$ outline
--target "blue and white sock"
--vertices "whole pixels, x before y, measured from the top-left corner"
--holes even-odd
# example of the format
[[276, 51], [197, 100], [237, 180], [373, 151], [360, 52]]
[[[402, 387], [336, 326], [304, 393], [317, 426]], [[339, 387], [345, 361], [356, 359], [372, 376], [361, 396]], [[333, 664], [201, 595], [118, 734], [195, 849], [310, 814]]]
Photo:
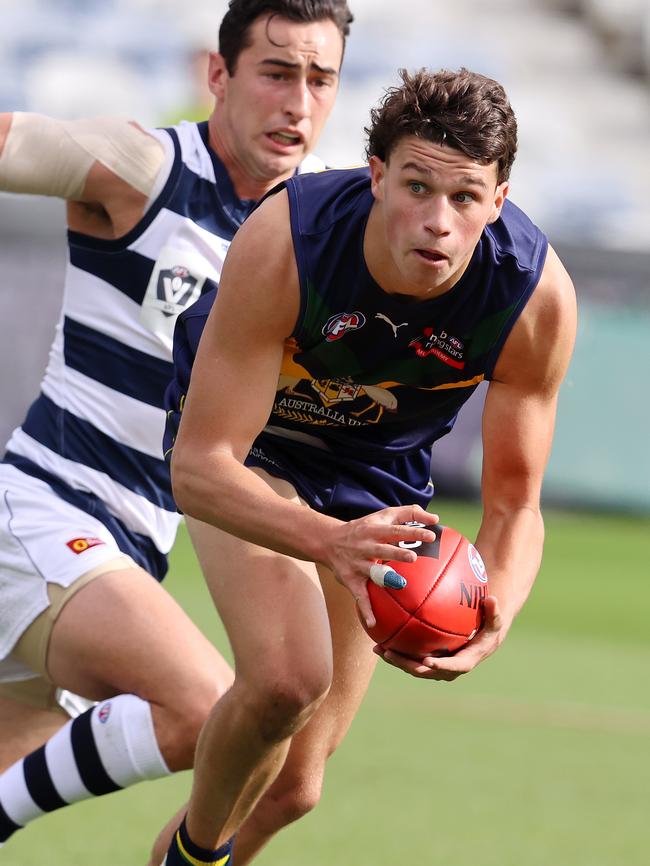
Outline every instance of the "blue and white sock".
[[110, 793], [143, 780], [159, 778], [170, 774], [156, 741], [150, 704], [133, 695], [121, 695], [99, 704], [66, 724], [46, 744], [14, 764], [0, 776], [0, 844], [4, 843], [16, 830], [44, 814], [85, 799]]

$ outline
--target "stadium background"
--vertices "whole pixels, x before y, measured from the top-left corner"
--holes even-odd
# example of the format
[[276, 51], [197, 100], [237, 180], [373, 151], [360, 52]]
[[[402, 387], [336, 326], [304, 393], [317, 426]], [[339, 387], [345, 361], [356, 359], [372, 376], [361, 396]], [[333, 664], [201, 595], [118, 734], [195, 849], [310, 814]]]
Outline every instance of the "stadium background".
[[[650, 145], [649, 79], [650, 59], [650, 6], [646, 0], [464, 0], [449, 4], [427, 0], [407, 0], [396, 17], [392, 0], [357, 0], [350, 3], [357, 18], [349, 42], [338, 103], [317, 152], [333, 166], [361, 162], [369, 108], [395, 79], [397, 66], [469, 66], [504, 82], [520, 122], [521, 144], [512, 179], [512, 196], [547, 232], [574, 276], [580, 303], [580, 330], [575, 357], [561, 396], [557, 436], [545, 486], [545, 501], [650, 511], [650, 416], [643, 398], [650, 357], [650, 179], [646, 160]], [[203, 86], [196, 80], [203, 52], [213, 46], [225, 0], [194, 0], [190, 7], [176, 0], [56, 0], [0, 0], [0, 106], [70, 117], [106, 113], [126, 114], [146, 124], [164, 124], [184, 115], [205, 116]], [[5, 438], [36, 392], [59, 299], [57, 294], [64, 257], [61, 203], [0, 198], [1, 258], [5, 287], [0, 304], [0, 364], [13, 375], [3, 376], [0, 438]], [[456, 433], [436, 449], [434, 472], [440, 492], [467, 493], [477, 491], [481, 456], [478, 428], [482, 391], [463, 412]]]
[[[645, 0], [403, 0], [349, 0], [356, 19], [349, 41], [339, 101], [317, 151], [332, 166], [362, 161], [364, 124], [384, 87], [396, 81], [397, 66], [470, 67], [503, 81], [520, 122], [520, 151], [512, 177], [512, 196], [547, 233], [575, 278], [581, 317], [576, 353], [560, 397], [558, 429], [545, 487], [548, 538], [542, 575], [509, 640], [494, 659], [452, 687], [417, 683], [383, 666], [347, 742], [335, 757], [321, 809], [275, 842], [259, 863], [364, 865], [390, 861], [515, 866], [640, 866], [647, 862], [650, 637], [647, 630], [650, 492], [650, 414], [646, 380], [650, 371], [650, 4]], [[32, 110], [70, 117], [114, 112], [154, 125], [208, 113], [195, 74], [226, 6], [224, 0], [0, 0], [0, 109]], [[63, 206], [57, 201], [0, 195], [0, 399], [0, 437], [5, 439], [35, 395], [56, 320], [65, 255]], [[77, 807], [39, 822], [2, 852], [9, 866], [40, 862], [139, 865], [156, 825], [189, 786], [185, 776]], [[443, 499], [439, 508], [446, 520], [471, 536], [480, 520], [475, 500], [480, 469], [480, 392], [461, 414], [456, 431], [436, 448], [433, 473], [440, 493], [465, 496], [469, 504]], [[224, 642], [183, 533], [174, 552], [170, 587], [217, 643]]]

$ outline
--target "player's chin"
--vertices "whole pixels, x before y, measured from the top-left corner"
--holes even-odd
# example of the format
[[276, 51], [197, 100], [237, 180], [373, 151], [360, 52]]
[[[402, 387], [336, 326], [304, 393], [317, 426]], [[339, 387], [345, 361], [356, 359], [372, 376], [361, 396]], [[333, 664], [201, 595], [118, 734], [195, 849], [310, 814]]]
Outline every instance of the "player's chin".
[[307, 154], [306, 148], [302, 145], [296, 145], [281, 153], [276, 152], [268, 153], [265, 161], [267, 173], [269, 177], [276, 177], [291, 171], [296, 170]]

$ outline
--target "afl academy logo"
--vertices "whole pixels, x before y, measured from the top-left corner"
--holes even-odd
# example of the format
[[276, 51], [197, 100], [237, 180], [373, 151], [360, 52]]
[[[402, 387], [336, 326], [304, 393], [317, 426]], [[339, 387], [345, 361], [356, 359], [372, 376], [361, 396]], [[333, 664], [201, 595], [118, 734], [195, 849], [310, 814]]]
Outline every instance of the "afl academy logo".
[[447, 365], [460, 370], [464, 369], [465, 365], [464, 357], [466, 349], [465, 343], [458, 338], [450, 335], [446, 330], [442, 329], [437, 335], [431, 327], [426, 327], [421, 335], [410, 342], [409, 346], [414, 348], [418, 357], [423, 358], [433, 355]]
[[469, 544], [467, 550], [470, 567], [477, 578], [481, 583], [487, 583], [488, 579], [486, 569], [482, 559], [475, 547], [471, 544]]
[[330, 317], [322, 329], [322, 333], [326, 338], [328, 342], [332, 342], [341, 338], [349, 331], [357, 330], [365, 325], [366, 319], [363, 313], [356, 311], [351, 313], [345, 312]]

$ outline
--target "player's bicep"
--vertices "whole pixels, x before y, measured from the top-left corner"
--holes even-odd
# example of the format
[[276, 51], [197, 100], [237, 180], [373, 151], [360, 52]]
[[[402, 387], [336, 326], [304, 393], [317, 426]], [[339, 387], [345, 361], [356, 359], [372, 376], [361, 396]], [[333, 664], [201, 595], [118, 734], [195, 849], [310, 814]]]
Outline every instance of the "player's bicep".
[[558, 393], [572, 353], [576, 326], [575, 296], [571, 280], [553, 250], [549, 248], [547, 261], [538, 286], [508, 338], [495, 369], [494, 378], [489, 387], [483, 415], [483, 447], [484, 451], [483, 488], [505, 496], [537, 500], [553, 437]]
[[529, 391], [499, 382], [492, 382], [487, 393], [483, 414], [482, 430], [483, 436], [483, 466], [482, 483], [484, 498], [494, 502], [500, 499], [509, 505], [529, 505], [537, 507], [544, 472], [550, 451], [554, 427], [557, 399], [556, 395], [538, 391]]
[[131, 189], [147, 197], [153, 188], [165, 158], [164, 148], [159, 141], [128, 120], [120, 118], [96, 118], [65, 121], [39, 114], [17, 112], [10, 115], [3, 115], [0, 131], [2, 146], [0, 153], [0, 189], [10, 192], [56, 196], [70, 201], [103, 202], [104, 183], [94, 181], [91, 171], [96, 164], [102, 166]]

